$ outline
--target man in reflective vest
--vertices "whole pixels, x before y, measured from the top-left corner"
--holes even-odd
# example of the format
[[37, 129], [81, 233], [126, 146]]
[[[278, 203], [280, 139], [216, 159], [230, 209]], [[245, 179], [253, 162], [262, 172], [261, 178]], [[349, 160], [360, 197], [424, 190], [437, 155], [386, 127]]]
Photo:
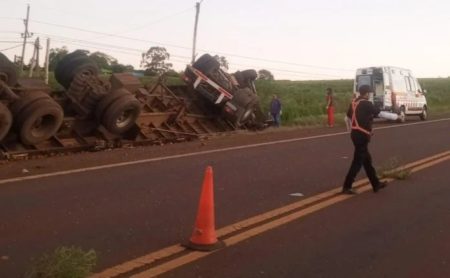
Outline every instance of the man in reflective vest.
[[368, 148], [369, 143], [372, 135], [372, 126], [373, 118], [379, 114], [380, 110], [373, 105], [368, 99], [369, 97], [369, 93], [371, 89], [369, 85], [362, 85], [359, 89], [360, 96], [353, 100], [351, 105], [348, 110], [347, 115], [350, 120], [351, 118], [351, 138], [355, 148], [353, 160], [344, 182], [342, 193], [347, 194], [357, 194], [352, 188], [352, 183], [363, 165], [365, 170], [365, 171], [371, 183], [374, 192], [378, 192], [382, 188], [386, 186], [386, 182], [380, 182], [376, 174]]

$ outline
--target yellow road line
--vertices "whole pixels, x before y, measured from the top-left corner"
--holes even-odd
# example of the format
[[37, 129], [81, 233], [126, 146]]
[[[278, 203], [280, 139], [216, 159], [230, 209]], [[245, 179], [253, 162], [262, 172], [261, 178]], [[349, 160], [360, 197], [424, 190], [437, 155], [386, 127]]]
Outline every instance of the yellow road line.
[[[339, 187], [291, 204], [247, 219], [222, 228], [217, 231], [218, 237], [223, 237], [229, 234], [258, 224], [284, 214], [294, 211], [295, 212], [247, 230], [224, 240], [227, 245], [233, 245], [249, 238], [293, 221], [317, 211], [353, 197], [348, 195], [335, 195], [340, 192], [341, 188]], [[157, 260], [162, 258], [166, 258], [186, 250], [179, 245], [174, 245], [163, 249], [124, 263], [106, 270], [91, 277], [99, 278], [102, 277], [114, 277], [120, 274], [128, 272], [143, 266], [148, 265]], [[185, 255], [145, 271], [132, 277], [153, 277], [181, 266], [216, 252], [216, 251], [208, 253], [202, 252], [191, 252]], [[446, 151], [405, 165], [398, 168], [411, 169], [412, 173], [432, 166], [450, 159], [450, 151]], [[371, 190], [371, 186], [367, 184], [369, 179], [364, 179], [356, 182], [353, 186], [358, 187], [358, 192], [361, 193]], [[303, 207], [307, 207], [297, 212], [296, 210]], [[393, 181], [393, 179], [384, 179], [388, 181]]]

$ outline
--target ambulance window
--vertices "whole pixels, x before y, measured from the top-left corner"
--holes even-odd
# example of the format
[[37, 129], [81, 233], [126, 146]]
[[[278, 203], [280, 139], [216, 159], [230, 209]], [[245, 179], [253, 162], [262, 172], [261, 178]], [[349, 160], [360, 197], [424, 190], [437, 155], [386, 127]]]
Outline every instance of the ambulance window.
[[421, 86], [417, 81], [416, 79], [417, 84], [416, 82], [416, 87], [419, 92], [422, 92], [422, 90]]
[[357, 90], [363, 85], [367, 85], [372, 86], [371, 76], [369, 75], [359, 75], [357, 78], [357, 84], [356, 88]]
[[416, 85], [415, 80], [411, 77], [409, 77], [409, 79], [411, 86], [412, 91], [416, 91]]
[[392, 75], [393, 89], [393, 91], [398, 92], [405, 92], [407, 91], [406, 84], [407, 82], [405, 78], [399, 75]]
[[405, 79], [406, 87], [407, 91], [411, 91], [411, 89], [410, 78], [408, 77], [403, 78]]

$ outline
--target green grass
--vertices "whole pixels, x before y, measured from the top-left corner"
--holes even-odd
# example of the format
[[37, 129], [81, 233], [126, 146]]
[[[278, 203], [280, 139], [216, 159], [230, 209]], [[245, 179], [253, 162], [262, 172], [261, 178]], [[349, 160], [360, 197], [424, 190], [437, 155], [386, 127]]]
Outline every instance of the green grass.
[[268, 111], [270, 102], [273, 94], [277, 94], [282, 103], [282, 123], [290, 125], [318, 125], [325, 124], [326, 118], [325, 114], [326, 110], [325, 90], [329, 87], [333, 87], [335, 99], [336, 119], [337, 122], [343, 122], [344, 113], [348, 107], [348, 104], [351, 99], [353, 82], [352, 80], [337, 80], [333, 81], [257, 81], [256, 86], [261, 102], [264, 111]]
[[97, 262], [97, 256], [95, 250], [84, 251], [80, 248], [76, 247], [59, 247], [49, 254], [45, 254], [35, 262], [33, 266], [28, 273], [24, 274], [26, 278], [85, 278], [90, 275]]
[[398, 158], [394, 157], [388, 160], [382, 165], [377, 169], [377, 174], [380, 179], [386, 178], [390, 178], [398, 180], [403, 180], [407, 179], [410, 175], [411, 174], [411, 170], [410, 169], [406, 169], [400, 165]]
[[[326, 112], [325, 108], [326, 104], [325, 95], [325, 91], [327, 87], [333, 88], [335, 100], [336, 120], [336, 124], [343, 124], [343, 118], [351, 100], [353, 88], [353, 80], [325, 80], [321, 81], [257, 81], [256, 85], [264, 112], [268, 112], [270, 101], [273, 94], [277, 94], [282, 102], [283, 107], [282, 122], [285, 125], [321, 125], [325, 124], [326, 118]], [[431, 78], [418, 80], [427, 91], [427, 97], [429, 112], [433, 114], [450, 113], [450, 78]]]
[[[270, 102], [273, 94], [277, 94], [282, 102], [283, 112], [281, 117], [283, 125], [320, 126], [326, 124], [326, 109], [325, 90], [329, 87], [333, 88], [335, 100], [335, 109], [336, 113], [335, 118], [337, 125], [343, 125], [343, 119], [346, 111], [351, 100], [353, 88], [353, 80], [332, 80], [310, 81], [295, 81], [279, 80], [273, 81], [257, 80], [256, 86], [263, 111], [267, 114]], [[450, 78], [428, 78], [419, 80], [423, 88], [427, 90], [427, 97], [430, 114], [435, 114], [450, 113]], [[63, 89], [56, 81], [52, 73], [50, 73], [49, 83], [51, 87], [57, 90]], [[181, 79], [176, 77], [168, 77], [166, 82], [170, 85], [179, 85], [184, 83]], [[143, 84], [152, 84], [156, 82], [157, 77], [145, 77], [140, 78]]]
[[432, 78], [420, 79], [419, 81], [422, 87], [427, 90], [427, 100], [430, 112], [431, 113], [450, 113], [450, 77], [446, 78]]

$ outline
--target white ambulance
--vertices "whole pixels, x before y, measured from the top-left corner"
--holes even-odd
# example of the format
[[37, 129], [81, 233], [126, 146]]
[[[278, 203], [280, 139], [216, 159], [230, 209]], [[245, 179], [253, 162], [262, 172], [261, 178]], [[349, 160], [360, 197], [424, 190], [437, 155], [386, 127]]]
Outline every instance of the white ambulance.
[[367, 85], [371, 86], [373, 93], [370, 94], [370, 100], [382, 111], [384, 111], [384, 115], [389, 115], [389, 113], [395, 113], [395, 117], [401, 122], [405, 122], [406, 116], [412, 115], [419, 116], [421, 120], [427, 120], [427, 103], [425, 95], [426, 91], [423, 90], [417, 80], [412, 74], [410, 70], [396, 67], [386, 66], [380, 67], [370, 67], [357, 69], [354, 85], [354, 91], [356, 95], [359, 87], [362, 85]]

